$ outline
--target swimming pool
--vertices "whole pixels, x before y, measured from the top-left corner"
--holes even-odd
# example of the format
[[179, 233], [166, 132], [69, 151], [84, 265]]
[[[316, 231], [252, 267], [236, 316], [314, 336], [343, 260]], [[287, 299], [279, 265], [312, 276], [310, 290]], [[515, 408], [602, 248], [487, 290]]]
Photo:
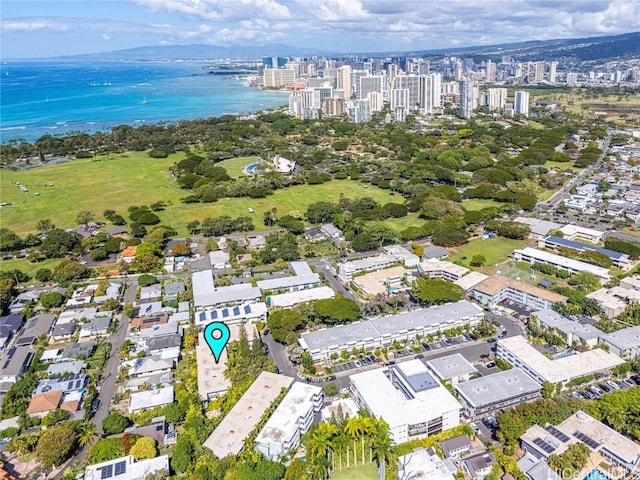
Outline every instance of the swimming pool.
[[255, 169], [263, 162], [256, 162], [246, 166], [244, 170], [246, 174], [250, 175], [254, 175], [255, 173]]
[[598, 469], [594, 469], [582, 479], [585, 480], [612, 480], [611, 478], [599, 470]]

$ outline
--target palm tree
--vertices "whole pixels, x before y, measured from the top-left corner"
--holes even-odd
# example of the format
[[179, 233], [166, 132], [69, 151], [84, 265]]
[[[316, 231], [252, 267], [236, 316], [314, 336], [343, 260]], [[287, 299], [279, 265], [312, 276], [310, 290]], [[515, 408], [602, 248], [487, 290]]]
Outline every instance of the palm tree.
[[90, 444], [94, 439], [97, 435], [96, 426], [95, 424], [89, 421], [84, 421], [80, 426], [79, 431], [79, 435], [78, 440], [80, 445], [83, 446]]
[[323, 480], [328, 477], [329, 462], [326, 457], [315, 457], [310, 465], [309, 473], [311, 480]]
[[342, 432], [334, 438], [334, 449], [338, 451], [339, 457], [339, 467], [342, 471], [342, 453], [346, 448], [347, 454], [347, 468], [349, 468], [348, 453], [348, 444], [349, 440], [347, 436]]
[[393, 459], [392, 447], [393, 443], [389, 433], [389, 428], [385, 421], [377, 420], [374, 426], [374, 431], [372, 436], [372, 440], [374, 445], [373, 450], [373, 456], [377, 463], [379, 468], [391, 462]]
[[[361, 427], [362, 431], [361, 435], [362, 457], [362, 466], [365, 462], [365, 455], [364, 448], [365, 438], [366, 436], [370, 445], [370, 436], [374, 433], [375, 429], [375, 425], [373, 419], [369, 417], [361, 417]], [[371, 453], [370, 456], [371, 459]]]
[[357, 465], [357, 460], [356, 441], [358, 437], [362, 434], [362, 428], [361, 419], [358, 417], [350, 417], [347, 421], [344, 428], [345, 433], [352, 437], [353, 441], [354, 465]]

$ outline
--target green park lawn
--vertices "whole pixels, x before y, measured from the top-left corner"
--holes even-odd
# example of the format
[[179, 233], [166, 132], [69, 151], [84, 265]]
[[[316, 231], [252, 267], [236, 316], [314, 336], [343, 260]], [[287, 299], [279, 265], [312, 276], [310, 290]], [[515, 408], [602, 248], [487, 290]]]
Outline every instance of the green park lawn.
[[496, 237], [491, 239], [484, 239], [478, 238], [471, 241], [465, 245], [456, 249], [453, 255], [452, 261], [468, 266], [472, 257], [476, 255], [483, 255], [486, 259], [486, 266], [492, 266], [507, 259], [509, 255], [514, 249], [521, 248], [530, 242], [523, 240], [514, 240], [500, 237]]
[[568, 170], [575, 172], [582, 170], [579, 168], [574, 166], [576, 161], [563, 162], [559, 162], [550, 160], [546, 160], [544, 164], [545, 167], [549, 169], [556, 169], [561, 171]]
[[329, 478], [332, 480], [375, 480], [378, 478], [377, 469], [375, 463], [371, 463], [355, 468], [345, 469], [341, 471], [339, 470], [332, 472]]
[[462, 201], [462, 206], [468, 211], [476, 211], [491, 207], [501, 208], [505, 204], [496, 201], [492, 199], [467, 199]]
[[227, 160], [218, 163], [215, 165], [225, 168], [229, 176], [233, 178], [238, 178], [242, 176], [246, 176], [244, 169], [247, 166], [253, 163], [259, 162], [261, 161], [260, 157], [254, 156], [248, 157], [240, 157]]
[[409, 227], [414, 226], [418, 227], [423, 225], [425, 222], [425, 220], [418, 218], [417, 213], [410, 213], [404, 217], [387, 219], [381, 222], [399, 233]]
[[22, 271], [31, 277], [33, 277], [36, 271], [40, 269], [48, 269], [53, 270], [62, 260], [61, 258], [51, 259], [44, 260], [44, 261], [35, 263], [31, 262], [26, 258], [18, 259], [15, 258], [10, 260], [5, 260], [0, 263], [0, 271], [7, 271], [15, 269]]
[[[81, 160], [24, 171], [5, 171], [0, 177], [0, 202], [12, 202], [9, 206], [0, 207], [1, 225], [21, 235], [34, 232], [38, 220], [47, 218], [60, 228], [73, 228], [78, 211], [88, 210], [94, 213], [96, 219], [100, 219], [104, 210], [110, 209], [122, 214], [127, 219], [126, 209], [132, 205], [149, 205], [160, 200], [167, 203], [166, 209], [157, 213], [164, 224], [172, 226], [181, 234], [186, 234], [186, 224], [191, 221], [223, 215], [234, 217], [249, 214], [249, 208], [254, 208], [256, 228], [262, 228], [262, 212], [276, 208], [279, 215], [297, 211], [303, 214], [309, 204], [320, 201], [338, 201], [342, 195], [348, 198], [370, 196], [382, 204], [398, 200], [389, 191], [347, 180], [335, 180], [321, 185], [302, 185], [276, 191], [273, 195], [262, 199], [232, 198], [206, 204], [184, 204], [179, 200], [188, 195], [189, 191], [180, 189], [170, 175], [169, 167], [183, 158], [183, 154], [176, 154], [164, 159], [153, 159], [140, 151], [124, 155], [101, 156], [99, 161]], [[14, 183], [19, 182], [27, 187], [30, 192], [24, 194]]]

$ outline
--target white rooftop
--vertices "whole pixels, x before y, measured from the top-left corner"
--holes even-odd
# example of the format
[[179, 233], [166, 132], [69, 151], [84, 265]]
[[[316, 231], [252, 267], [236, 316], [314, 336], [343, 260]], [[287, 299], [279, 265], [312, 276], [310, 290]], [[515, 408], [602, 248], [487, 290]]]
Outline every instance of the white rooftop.
[[163, 406], [173, 402], [174, 400], [174, 387], [172, 386], [155, 389], [134, 393], [132, 393], [129, 400], [129, 411], [130, 413], [159, 406]]
[[603, 236], [603, 232], [596, 230], [583, 227], [575, 225], [568, 224], [560, 228], [560, 230], [564, 235], [569, 236], [573, 236], [577, 234], [581, 234], [585, 236], [594, 237], [599, 238]]
[[208, 448], [220, 459], [230, 455], [237, 455], [243, 448], [245, 439], [258, 424], [263, 414], [280, 394], [283, 388], [288, 389], [293, 382], [293, 378], [269, 372], [262, 372], [223, 420], [202, 445]]
[[518, 396], [539, 391], [541, 386], [519, 368], [513, 368], [508, 370], [503, 371], [493, 374], [484, 376], [465, 382], [459, 383], [456, 387], [461, 396], [471, 405], [475, 407], [492, 404]]
[[250, 301], [261, 297], [260, 289], [249, 284], [241, 284], [222, 287], [215, 287], [213, 280], [213, 273], [209, 270], [192, 273], [192, 286], [194, 302], [194, 308], [199, 309], [229, 303], [244, 301]]
[[297, 304], [312, 301], [333, 298], [335, 294], [334, 290], [328, 286], [323, 286], [315, 288], [307, 289], [275, 295], [270, 295], [267, 299], [267, 303], [272, 307], [280, 307], [285, 308], [293, 306]]
[[585, 262], [573, 259], [541, 250], [529, 247], [524, 247], [526, 248], [514, 250], [514, 253], [520, 253], [523, 255], [528, 257], [572, 270], [589, 272], [603, 279], [609, 280], [611, 276], [607, 268], [601, 267]]
[[417, 449], [412, 452], [398, 457], [398, 478], [401, 480], [452, 480], [455, 478], [440, 458], [436, 454], [432, 454], [426, 449]]
[[471, 271], [471, 272], [455, 281], [453, 283], [461, 287], [466, 291], [471, 290], [474, 286], [490, 277], [479, 272]]
[[298, 423], [299, 419], [307, 414], [314, 403], [313, 397], [322, 393], [321, 387], [305, 383], [298, 382], [294, 382], [289, 391], [275, 410], [262, 429], [256, 437], [256, 443], [280, 443], [292, 438], [298, 428]]
[[137, 461], [131, 456], [127, 456], [118, 458], [104, 462], [87, 466], [85, 470], [84, 480], [104, 480], [112, 478], [118, 480], [142, 480], [151, 474], [158, 471], [164, 471], [169, 472], [169, 459], [168, 455], [162, 455], [157, 457]]
[[459, 353], [454, 353], [454, 354], [432, 359], [427, 362], [427, 366], [441, 379], [449, 379], [477, 372], [478, 370], [471, 364]]
[[615, 332], [602, 335], [602, 338], [612, 345], [623, 351], [629, 349], [640, 348], [640, 325], [636, 326], [628, 327]]
[[470, 270], [467, 268], [448, 261], [432, 260], [424, 262], [419, 263], [419, 269], [426, 274], [436, 272], [444, 271], [450, 273], [454, 275], [463, 276], [469, 272]]
[[258, 288], [262, 290], [276, 290], [282, 288], [291, 288], [314, 284], [320, 282], [320, 276], [312, 271], [307, 262], [291, 262], [290, 265], [294, 275], [284, 277], [259, 281], [257, 283]]
[[499, 347], [501, 345], [510, 351], [532, 370], [545, 380], [554, 383], [562, 382], [611, 368], [624, 363], [622, 359], [613, 354], [598, 348], [564, 357], [552, 361], [533, 347], [524, 337], [519, 335], [498, 340]]
[[[429, 373], [425, 365], [419, 360], [411, 360], [394, 366], [374, 369], [349, 376], [350, 382], [354, 386], [372, 414], [385, 420], [392, 429], [410, 423], [417, 419], [431, 419], [440, 417], [444, 414], [462, 408], [460, 404], [452, 394], [434, 378]], [[393, 385], [388, 376], [391, 372], [411, 391], [413, 398], [409, 398]]]

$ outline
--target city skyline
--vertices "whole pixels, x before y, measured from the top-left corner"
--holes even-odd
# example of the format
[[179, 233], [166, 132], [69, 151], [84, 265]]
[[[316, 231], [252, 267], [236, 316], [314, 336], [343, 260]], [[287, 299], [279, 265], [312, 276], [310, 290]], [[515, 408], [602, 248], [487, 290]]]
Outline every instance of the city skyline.
[[146, 46], [205, 44], [220, 46], [256, 46], [274, 43], [338, 53], [405, 51], [562, 38], [572, 38], [627, 33], [640, 30], [640, 3], [628, 1], [594, 1], [494, 0], [482, 2], [471, 9], [466, 1], [452, 1], [441, 4], [415, 1], [395, 2], [384, 0], [241, 0], [234, 2], [223, 0], [148, 0], [24, 1], [3, 1], [2, 27], [0, 37], [2, 58], [38, 58], [95, 53]]

